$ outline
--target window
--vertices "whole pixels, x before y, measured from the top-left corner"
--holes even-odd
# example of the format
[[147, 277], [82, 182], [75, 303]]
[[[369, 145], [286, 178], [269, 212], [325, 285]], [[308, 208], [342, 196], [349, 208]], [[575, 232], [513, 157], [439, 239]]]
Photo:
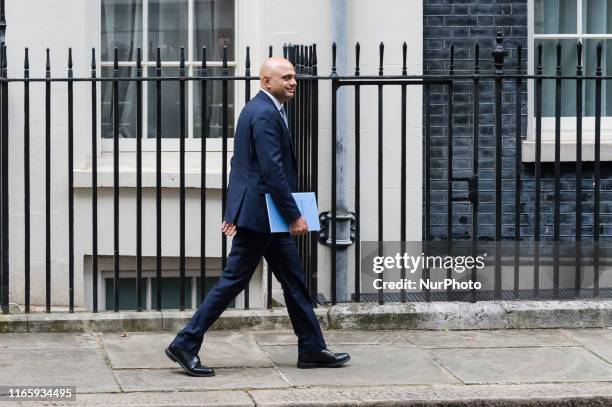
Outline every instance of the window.
[[[537, 65], [537, 48], [540, 43], [543, 48], [542, 61], [544, 75], [554, 75], [556, 70], [556, 47], [559, 42], [562, 46], [561, 63], [562, 73], [568, 75], [576, 75], [577, 54], [576, 43], [582, 41], [582, 63], [584, 75], [595, 75], [596, 61], [596, 48], [598, 43], [602, 42], [602, 75], [612, 75], [612, 0], [533, 0], [534, 9], [533, 20], [534, 45], [532, 51], [534, 72]], [[562, 91], [561, 117], [576, 117], [576, 81], [562, 80]], [[555, 80], [543, 80], [542, 117], [555, 117]], [[595, 81], [585, 80], [583, 84], [583, 101], [582, 112], [585, 117], [593, 117], [595, 113]], [[606, 81], [602, 81], [602, 116], [612, 116], [612, 85]]]
[[[179, 309], [180, 305], [180, 279], [177, 277], [164, 277], [162, 280], [162, 309]], [[136, 278], [119, 278], [119, 310], [134, 310], [137, 308], [136, 293]], [[194, 276], [186, 276], [185, 285], [185, 307], [191, 309], [197, 308], [202, 301], [200, 289], [201, 287], [201, 278]], [[150, 276], [143, 276], [142, 283], [141, 299], [144, 309], [157, 309], [157, 278]], [[114, 282], [113, 278], [104, 278], [104, 306], [105, 310], [110, 311], [114, 309]], [[206, 293], [209, 293], [220, 277], [205, 277], [205, 287]], [[228, 307], [235, 308], [235, 300], [232, 300]]]
[[[179, 76], [180, 47], [185, 47], [186, 75], [197, 76], [201, 65], [202, 47], [207, 46], [208, 75], [221, 75], [223, 47], [227, 45], [228, 55], [229, 75], [233, 75], [235, 68], [235, 11], [234, 0], [102, 0], [101, 15], [101, 76], [112, 77], [113, 69], [114, 47], [118, 49], [119, 77], [136, 77], [137, 48], [141, 47], [143, 60], [143, 76], [155, 77], [156, 49], [160, 46], [162, 65], [162, 76]], [[162, 82], [162, 122], [161, 137], [165, 139], [179, 138], [179, 82]], [[136, 83], [119, 83], [119, 136], [123, 139], [134, 139], [136, 135]], [[220, 81], [208, 82], [207, 95], [207, 110], [206, 137], [217, 138], [222, 137], [222, 85]], [[202, 134], [200, 116], [201, 106], [200, 85], [189, 80], [186, 85], [186, 128], [187, 147], [190, 140], [201, 138]], [[156, 133], [156, 104], [155, 81], [143, 86], [143, 150], [154, 150]], [[112, 83], [105, 81], [102, 85], [101, 134], [103, 139], [112, 139]], [[233, 133], [234, 86], [231, 80], [228, 86], [228, 105], [229, 133]]]

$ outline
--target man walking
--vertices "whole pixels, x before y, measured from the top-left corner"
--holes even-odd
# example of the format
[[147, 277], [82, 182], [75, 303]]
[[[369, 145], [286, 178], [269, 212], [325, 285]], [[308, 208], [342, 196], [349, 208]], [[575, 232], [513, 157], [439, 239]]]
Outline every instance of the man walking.
[[[274, 57], [266, 60], [260, 70], [261, 90], [242, 110], [237, 123], [225, 214], [221, 232], [228, 236], [234, 236], [226, 267], [217, 283], [208, 294], [190, 321], [177, 335], [166, 351], [167, 356], [181, 366], [187, 374], [194, 376], [214, 376], [214, 370], [201, 364], [198, 355], [205, 333], [235, 297], [246, 287], [262, 257], [265, 258], [282, 287], [287, 308], [295, 334], [298, 338], [298, 368], [337, 367], [348, 361], [351, 357], [345, 353], [334, 353], [327, 349], [321, 330], [303, 281], [303, 271], [296, 245], [292, 237], [306, 234], [308, 230], [307, 222], [301, 215], [290, 192], [297, 190], [297, 167], [283, 103], [293, 97], [297, 85], [293, 65], [284, 58]], [[265, 197], [266, 192], [270, 194], [290, 228], [290, 233], [270, 233]]]

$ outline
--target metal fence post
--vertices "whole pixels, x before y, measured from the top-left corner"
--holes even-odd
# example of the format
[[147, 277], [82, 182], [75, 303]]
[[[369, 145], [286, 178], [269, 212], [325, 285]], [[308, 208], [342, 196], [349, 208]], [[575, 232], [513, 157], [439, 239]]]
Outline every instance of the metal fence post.
[[[1, 195], [1, 209], [2, 241], [1, 245], [2, 249], [2, 272], [3, 276], [2, 295], [2, 313], [9, 313], [9, 217], [8, 164], [8, 141], [9, 136], [8, 127], [8, 82], [3, 82], [1, 88], [1, 119], [2, 123], [1, 128], [1, 182], [2, 188]], [[2, 41], [2, 78], [7, 78], [7, 49], [5, 43]]]
[[495, 299], [501, 299], [502, 293], [501, 247], [502, 231], [502, 94], [503, 84], [502, 80], [504, 60], [507, 53], [502, 44], [503, 38], [501, 32], [498, 32], [496, 38], [496, 45], [492, 53], [494, 60], [495, 76], [495, 268], [494, 281]]
[[[8, 192], [8, 82], [3, 82], [0, 87], [0, 110], [1, 114], [0, 139], [0, 146], [1, 154], [0, 161], [0, 186], [0, 229], [1, 231], [0, 238], [0, 306], [3, 314], [9, 313], [9, 262], [8, 205], [9, 201]], [[5, 7], [5, 0], [0, 0], [0, 34], [1, 74], [2, 78], [7, 78], [6, 61], [6, 53], [5, 34], [6, 30]]]

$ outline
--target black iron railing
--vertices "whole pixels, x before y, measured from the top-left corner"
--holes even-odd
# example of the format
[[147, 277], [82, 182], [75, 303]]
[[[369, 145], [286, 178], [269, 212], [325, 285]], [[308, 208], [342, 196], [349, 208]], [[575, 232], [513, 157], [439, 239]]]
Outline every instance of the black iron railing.
[[[435, 240], [445, 240], [445, 253], [452, 254], [459, 241], [472, 241], [468, 254], [486, 249], [493, 253], [491, 288], [487, 290], [456, 290], [451, 288], [433, 291], [429, 288], [409, 291], [403, 288], [398, 291], [379, 289], [377, 293], [363, 293], [363, 262], [366, 257], [357, 244], [355, 251], [354, 288], [350, 301], [413, 301], [450, 300], [469, 301], [503, 299], [579, 298], [609, 296], [610, 289], [600, 290], [601, 262], [610, 256], [610, 251], [601, 241], [601, 137], [602, 82], [612, 78], [601, 74], [602, 45], [598, 44], [595, 76], [583, 75], [582, 44], [577, 42], [576, 75], [561, 72], [561, 45], [557, 46], [556, 75], [544, 75], [542, 67], [542, 44], [537, 47], [537, 65], [535, 75], [525, 74], [521, 44], [516, 47], [516, 69], [511, 74], [503, 70], [507, 52], [500, 32], [492, 52], [493, 72], [483, 72], [480, 66], [478, 42], [474, 46], [473, 71], [458, 73], [454, 68], [455, 46], [450, 47], [448, 72], [440, 75], [406, 75], [406, 50], [404, 46], [402, 76], [383, 76], [383, 58], [384, 44], [380, 44], [379, 78], [359, 76], [359, 44], [355, 45], [356, 65], [355, 76], [335, 77], [335, 61], [332, 70], [332, 126], [331, 247], [333, 251], [331, 263], [331, 304], [337, 303], [335, 254], [344, 248], [337, 245], [335, 221], [337, 217], [336, 166], [337, 125], [336, 120], [336, 95], [341, 87], [354, 87], [355, 122], [353, 139], [355, 155], [354, 178], [356, 226], [356, 241], [360, 244], [360, 224], [364, 217], [360, 212], [360, 141], [361, 87], [370, 86], [378, 88], [377, 149], [377, 235], [378, 249], [372, 252], [380, 257], [384, 255], [384, 241], [395, 241], [406, 247], [406, 109], [405, 90], [407, 86], [422, 86], [424, 93], [423, 158], [424, 185], [422, 250], [425, 257], [433, 247], [440, 252], [440, 246]], [[401, 162], [398, 167], [401, 172], [399, 211], [392, 214], [400, 223], [400, 235], [391, 237], [384, 232], [385, 208], [389, 207], [383, 200], [383, 151], [384, 129], [383, 88], [401, 86]], [[561, 213], [561, 106], [564, 100], [560, 90], [562, 81], [576, 82], [575, 198], [574, 236], [561, 236]], [[543, 222], [542, 183], [551, 179], [543, 179], [542, 143], [542, 105], [543, 81], [555, 80], [555, 94], [554, 187], [552, 236], [543, 235], [541, 228]], [[592, 183], [593, 198], [586, 196], [582, 187], [583, 179], [582, 92], [584, 81], [595, 81], [595, 114], [594, 151]], [[454, 100], [460, 85], [463, 93], [471, 92], [472, 111], [470, 115], [472, 156], [453, 157], [457, 145]], [[523, 110], [526, 106], [522, 96], [529, 81], [535, 81], [535, 159], [533, 165], [524, 163], [521, 149], [526, 129]], [[441, 144], [442, 135], [437, 137], [436, 149], [444, 154], [432, 157], [432, 90], [437, 87], [436, 104], [445, 104], [447, 114], [437, 118], [446, 117], [445, 148]], [[470, 226], [469, 235], [457, 235], [454, 231], [457, 225], [453, 215], [458, 203], [469, 203], [471, 216], [464, 219]], [[486, 138], [493, 153], [484, 160], [479, 154], [483, 152], [480, 119], [492, 117], [493, 137]], [[492, 85], [494, 111], [486, 114], [480, 113], [482, 106], [480, 99], [483, 85]], [[436, 214], [432, 213], [432, 205], [445, 205], [445, 232], [431, 226]], [[582, 232], [585, 213], [583, 201], [588, 199], [593, 222], [592, 235], [586, 237]], [[479, 221], [483, 215], [491, 215], [493, 230], [485, 232]], [[533, 202], [533, 215], [527, 223], [520, 217], [526, 213], [521, 205]], [[504, 162], [506, 146], [510, 140], [513, 145], [512, 167]], [[526, 189], [522, 177], [526, 172], [533, 176], [534, 193]], [[491, 211], [482, 213], [483, 195], [491, 195]], [[490, 164], [492, 176], [483, 178], [480, 163]], [[551, 286], [543, 288], [540, 279], [549, 272], [552, 278]], [[431, 268], [425, 267], [420, 271], [423, 280], [432, 277]], [[504, 93], [512, 94], [515, 105], [502, 102]], [[473, 266], [469, 271], [473, 283], [481, 278]], [[504, 124], [503, 115], [512, 115], [514, 120], [511, 126]], [[432, 175], [432, 161], [445, 175]], [[442, 267], [448, 279], [454, 276], [452, 268]], [[492, 193], [481, 188], [484, 182], [493, 185]], [[568, 267], [573, 268], [572, 284], [568, 284]], [[432, 198], [432, 181], [437, 181], [436, 196]], [[526, 274], [532, 282], [530, 288], [524, 288]], [[533, 227], [533, 232], [521, 233], [525, 226]], [[509, 93], [504, 87], [507, 83], [515, 86]], [[400, 276], [406, 278], [406, 270], [401, 267]], [[504, 278], [512, 277], [511, 283], [503, 284]], [[377, 277], [384, 281], [386, 273], [382, 272]], [[504, 209], [504, 204], [512, 207], [513, 211]], [[504, 173], [513, 168], [515, 173]]]
[[[30, 84], [43, 83], [45, 88], [45, 233], [46, 240], [45, 267], [45, 310], [50, 313], [52, 304], [51, 291], [53, 280], [51, 239], [64, 239], [53, 232], [51, 225], [52, 213], [51, 186], [53, 173], [61, 168], [51, 157], [52, 96], [51, 82], [65, 83], [67, 87], [68, 129], [68, 285], [69, 311], [74, 312], [74, 227], [74, 85], [89, 83], [91, 87], [92, 225], [78, 225], [81, 232], [90, 226], [92, 237], [93, 311], [98, 312], [98, 233], [100, 220], [98, 216], [98, 132], [97, 113], [99, 104], [97, 87], [100, 82], [110, 82], [112, 87], [113, 184], [113, 311], [119, 311], [121, 270], [120, 265], [121, 237], [119, 231], [123, 219], [120, 212], [119, 129], [119, 86], [123, 83], [135, 82], [136, 86], [136, 287], [136, 310], [143, 310], [143, 269], [142, 246], [143, 235], [142, 192], [143, 82], [155, 83], [156, 133], [156, 280], [162, 282], [162, 114], [163, 83], [175, 81], [179, 83], [179, 249], [179, 302], [181, 310], [186, 308], [185, 288], [186, 282], [186, 197], [185, 193], [186, 81], [192, 81], [201, 89], [201, 183], [200, 290], [200, 299], [206, 296], [205, 280], [207, 275], [205, 241], [212, 236], [205, 236], [207, 187], [205, 174], [207, 138], [207, 87], [210, 83], [222, 82], [222, 208], [225, 209], [228, 175], [227, 168], [228, 138], [234, 137], [230, 130], [228, 82], [244, 82], [246, 102], [251, 98], [251, 81], [260, 79], [250, 75], [250, 48], [246, 49], [245, 76], [229, 76], [227, 48], [224, 48], [221, 76], [207, 75], [206, 47], [197, 77], [186, 76], [184, 48], [181, 48], [179, 77], [162, 77], [161, 52], [157, 47], [155, 77], [143, 77], [141, 50], [137, 49], [136, 78], [120, 77], [117, 51], [115, 47], [112, 77], [99, 77], [97, 73], [96, 52], [92, 48], [91, 78], [75, 78], [73, 74], [72, 50], [69, 50], [67, 78], [53, 78], [51, 74], [50, 52], [47, 48], [46, 73], [44, 78], [31, 78], [29, 74], [29, 50], [25, 49], [23, 78], [6, 78], [6, 46], [2, 46], [1, 61], [0, 95], [2, 106], [2, 222], [2, 311], [8, 313], [9, 295], [8, 242], [10, 237], [8, 227], [8, 179], [7, 142], [13, 136], [8, 133], [8, 85], [21, 84], [24, 91], [24, 166], [25, 208], [24, 226], [25, 234], [25, 311], [30, 313], [30, 230]], [[316, 46], [290, 45], [283, 48], [284, 56], [294, 63], [298, 75], [298, 86], [295, 99], [287, 103], [288, 118], [300, 164], [298, 175], [300, 190], [316, 190], [316, 151], [317, 113], [316, 107], [317, 82], [305, 79], [316, 73]], [[316, 236], [311, 235], [298, 241], [307, 275], [307, 284], [316, 298], [315, 267], [316, 262]], [[154, 293], [156, 308], [160, 311], [163, 307], [162, 284], [158, 283]], [[225, 267], [227, 256], [227, 237], [219, 235], [222, 240], [222, 263]], [[245, 308], [249, 308], [248, 287], [244, 294]], [[269, 271], [268, 308], [272, 306]]]
[[[331, 212], [321, 220], [330, 220], [326, 231], [298, 239], [309, 294], [316, 302], [322, 283], [317, 270], [318, 239], [331, 248], [329, 283], [332, 304], [337, 303], [337, 254], [351, 245], [339, 242], [337, 223], [354, 222], [350, 238], [355, 247], [354, 289], [351, 301], [404, 301], [565, 298], [608, 295], [609, 289], [600, 286], [601, 261], [609, 256], [601, 250], [601, 113], [602, 82], [612, 78], [601, 74], [601, 44], [597, 48], [596, 75], [584, 76], [579, 42], [576, 75], [563, 74], [560, 67], [561, 47], [557, 48], [557, 74], [543, 75], [541, 45], [537, 51], [537, 68], [534, 76], [524, 72], [521, 46], [516, 49], [516, 67], [511, 74], [504, 70], [506, 51], [499, 33], [492, 54], [493, 72], [482, 70], [479, 44], [474, 45], [473, 70], [467, 73], [454, 70], [454, 45], [449, 50], [450, 71], [440, 75], [408, 75], [406, 43], [402, 48], [403, 62], [400, 75], [384, 74], [384, 44], [380, 44], [378, 75], [361, 75], [358, 43], [354, 75], [338, 75], [333, 45], [331, 75], [318, 75], [316, 46], [286, 46], [282, 54], [295, 64], [299, 84], [296, 96], [287, 106], [291, 132], [299, 162], [299, 190], [319, 192], [321, 176], [330, 177]], [[2, 46], [0, 94], [1, 109], [2, 223], [1, 302], [3, 311], [8, 313], [9, 295], [8, 242], [8, 141], [13, 139], [8, 126], [8, 87], [24, 86], [24, 104], [25, 268], [25, 311], [30, 311], [30, 152], [29, 86], [45, 85], [45, 161], [46, 311], [51, 311], [52, 256], [50, 241], [59, 237], [51, 230], [51, 174], [64, 170], [51, 160], [52, 82], [66, 83], [68, 98], [68, 125], [69, 217], [68, 233], [69, 255], [69, 310], [74, 311], [74, 284], [73, 95], [75, 83], [91, 85], [92, 225], [77, 225], [92, 233], [93, 309], [98, 311], [98, 230], [97, 131], [98, 82], [111, 82], [113, 112], [118, 112], [120, 83], [136, 83], [136, 286], [136, 310], [143, 310], [142, 286], [142, 83], [155, 83], [156, 135], [156, 279], [162, 281], [162, 145], [161, 141], [163, 82], [179, 83], [180, 142], [179, 147], [179, 253], [180, 309], [185, 309], [186, 260], [185, 149], [186, 82], [191, 81], [201, 90], [201, 168], [206, 169], [207, 87], [216, 82], [222, 83], [222, 206], [226, 200], [228, 138], [232, 137], [229, 124], [229, 82], [244, 82], [246, 102], [251, 96], [251, 82], [250, 51], [247, 47], [244, 75], [229, 75], [226, 49], [220, 76], [208, 75], [205, 48], [200, 68], [195, 76], [186, 76], [184, 51], [181, 55], [179, 77], [162, 77], [161, 54], [157, 49], [155, 77], [143, 77], [141, 54], [138, 49], [136, 77], [120, 77], [116, 51], [112, 78], [97, 76], [95, 49], [92, 53], [91, 77], [74, 78], [70, 53], [67, 78], [52, 78], [48, 49], [45, 78], [29, 78], [28, 50], [25, 50], [24, 78], [7, 78], [6, 46]], [[417, 291], [378, 289], [374, 294], [363, 290], [362, 220], [376, 219], [377, 254], [383, 253], [383, 242], [394, 239], [401, 243], [400, 252], [406, 249], [408, 232], [407, 179], [409, 164], [405, 158], [411, 142], [407, 132], [407, 110], [410, 104], [422, 102], [406, 100], [409, 85], [423, 88], [423, 252], [434, 250], [427, 242], [441, 240], [450, 253], [460, 240], [471, 242], [470, 253], [475, 253], [488, 241], [494, 256], [490, 291], [427, 288]], [[561, 235], [561, 111], [561, 81], [576, 81], [577, 106], [574, 233], [570, 238]], [[354, 148], [354, 207], [351, 216], [340, 217], [337, 201], [338, 163], [338, 93], [341, 88], [354, 88], [354, 132], [348, 139]], [[552, 236], [542, 234], [542, 185], [544, 181], [542, 155], [542, 84], [550, 79], [556, 82], [554, 185]], [[400, 198], [396, 206], [384, 200], [383, 171], [387, 95], [384, 91], [390, 87], [400, 87], [400, 139], [399, 146]], [[584, 207], [582, 144], [582, 89], [585, 81], [595, 81], [595, 119], [592, 203]], [[120, 253], [120, 210], [119, 165], [119, 114], [113, 114], [113, 310], [119, 311]], [[458, 157], [454, 99], [459, 87], [471, 95], [471, 154]], [[533, 165], [523, 163], [521, 147], [525, 132], [523, 92], [530, 80], [534, 83], [535, 157]], [[205, 236], [207, 189], [204, 170], [200, 182], [200, 257], [201, 299], [206, 295], [205, 239], [222, 238], [222, 266], [226, 261], [227, 242], [224, 236]], [[363, 213], [360, 170], [364, 167], [363, 149], [369, 152], [367, 165], [376, 162], [376, 212]], [[376, 112], [376, 145], [363, 145], [361, 120], [364, 107]], [[446, 108], [443, 136], [432, 136], [432, 100]], [[455, 235], [458, 204], [469, 205], [465, 224], [469, 225], [470, 235]], [[329, 144], [331, 173], [319, 174], [318, 143]], [[319, 85], [331, 84], [331, 112], [320, 112]], [[558, 242], [572, 240], [573, 287], [565, 287], [568, 248]], [[318, 137], [320, 115], [331, 114], [331, 137], [327, 140]], [[397, 237], [385, 233], [384, 217], [392, 216], [401, 222]], [[493, 110], [483, 113], [482, 88], [491, 85]], [[586, 210], [593, 218], [592, 237], [581, 233]], [[442, 205], [446, 221], [443, 228], [434, 228], [433, 221]], [[483, 147], [483, 122], [493, 123], [492, 136]], [[376, 100], [363, 100], [363, 87], [376, 87]], [[544, 289], [539, 278], [549, 269], [552, 274], [552, 285]], [[157, 310], [163, 307], [161, 284], [157, 284], [154, 294]], [[585, 266], [594, 274], [587, 288], [583, 286]], [[272, 307], [271, 274], [269, 270], [267, 307]], [[514, 157], [505, 157], [505, 142], [513, 144]], [[430, 278], [434, 270], [425, 266], [420, 272], [424, 280]], [[482, 278], [472, 266], [468, 273], [474, 282]], [[527, 171], [534, 190], [526, 189], [523, 176]], [[528, 222], [521, 220], [526, 202], [530, 206]], [[529, 269], [531, 285], [524, 289], [524, 272]], [[504, 93], [514, 94], [513, 104], [504, 103]], [[514, 116], [511, 126], [503, 125], [503, 116]], [[490, 156], [480, 157], [485, 148], [493, 149]], [[453, 276], [451, 268], [442, 268], [447, 278]], [[481, 221], [483, 215], [490, 216], [492, 225]], [[249, 308], [249, 292], [245, 292], [245, 308]], [[520, 230], [526, 226], [534, 228], [529, 234]], [[510, 93], [503, 89], [508, 83], [514, 86]], [[402, 279], [407, 276], [404, 267], [399, 271]], [[434, 150], [442, 153], [432, 158]]]

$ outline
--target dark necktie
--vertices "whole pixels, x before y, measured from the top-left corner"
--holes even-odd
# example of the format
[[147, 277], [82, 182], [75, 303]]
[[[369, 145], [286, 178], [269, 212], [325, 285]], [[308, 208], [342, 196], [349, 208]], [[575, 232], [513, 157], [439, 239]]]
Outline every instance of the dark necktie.
[[282, 116], [284, 121], [287, 128], [288, 130], [288, 122], [286, 114], [283, 106], [281, 104], [280, 112]]

